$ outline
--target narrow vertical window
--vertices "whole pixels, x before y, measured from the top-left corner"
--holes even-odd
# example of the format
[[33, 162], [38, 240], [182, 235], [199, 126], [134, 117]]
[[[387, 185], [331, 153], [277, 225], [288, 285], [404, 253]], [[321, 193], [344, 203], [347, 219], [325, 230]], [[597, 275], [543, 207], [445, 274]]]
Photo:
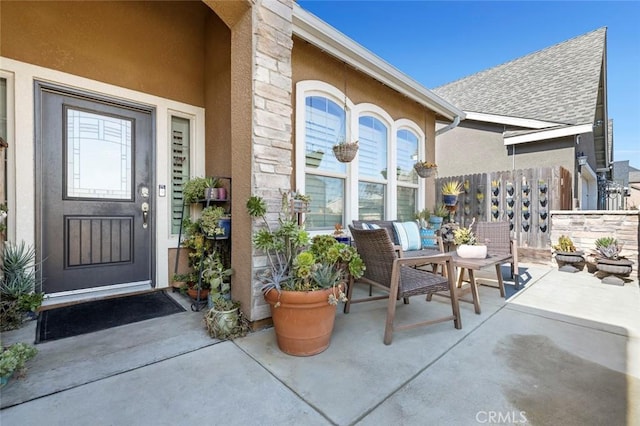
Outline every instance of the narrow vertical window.
[[333, 101], [320, 96], [308, 96], [305, 101], [305, 193], [311, 197], [310, 213], [306, 216], [307, 229], [314, 230], [332, 229], [336, 223], [344, 224], [346, 168], [345, 164], [338, 162], [332, 152], [332, 146], [345, 138], [346, 120], [345, 110]]
[[385, 216], [386, 181], [388, 177], [387, 146], [388, 133], [387, 128], [380, 120], [371, 116], [362, 116], [359, 120], [359, 156], [358, 207], [359, 211], [358, 215], [360, 220], [383, 220]]
[[413, 168], [413, 165], [418, 158], [419, 137], [410, 131], [403, 128], [397, 132], [397, 177], [398, 181], [397, 186], [397, 218], [400, 220], [412, 220], [416, 211], [417, 201], [418, 179], [417, 174]]
[[180, 229], [180, 221], [182, 216], [183, 204], [183, 197], [182, 193], [184, 183], [189, 179], [190, 163], [189, 165], [190, 135], [190, 121], [184, 118], [171, 116], [171, 193], [171, 234], [178, 234]]

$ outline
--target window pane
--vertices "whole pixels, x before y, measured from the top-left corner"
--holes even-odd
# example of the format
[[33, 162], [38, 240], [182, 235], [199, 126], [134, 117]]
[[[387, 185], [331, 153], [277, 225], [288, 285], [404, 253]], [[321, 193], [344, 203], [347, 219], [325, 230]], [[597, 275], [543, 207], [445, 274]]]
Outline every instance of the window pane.
[[332, 146], [341, 141], [345, 140], [345, 122], [346, 118], [344, 109], [332, 101], [326, 98], [317, 96], [311, 96], [306, 98], [306, 109], [305, 118], [306, 122], [305, 141], [306, 167], [317, 169], [319, 171], [326, 171], [340, 173], [345, 173], [346, 169], [346, 165], [338, 161], [333, 154]]
[[132, 200], [132, 156], [133, 152], [132, 137], [132, 124], [131, 120], [71, 109], [66, 109], [67, 121], [66, 135], [67, 139], [66, 162], [67, 170], [66, 197], [119, 199]]
[[345, 179], [333, 178], [307, 174], [306, 177], [306, 195], [311, 196], [310, 213], [306, 213], [306, 229], [313, 230], [334, 229], [334, 225], [338, 223], [344, 225], [344, 203]]
[[385, 185], [365, 182], [359, 182], [359, 213], [358, 215], [360, 220], [384, 220], [385, 190]]
[[172, 116], [171, 119], [172, 144], [171, 161], [171, 186], [170, 190], [171, 200], [171, 234], [179, 234], [183, 207], [183, 185], [189, 178], [189, 172], [190, 166], [189, 162], [190, 134], [190, 121], [184, 118]]
[[418, 183], [418, 178], [417, 174], [413, 168], [413, 165], [418, 158], [418, 137], [412, 132], [404, 129], [397, 131], [397, 158], [398, 180], [400, 182]]
[[359, 118], [359, 172], [361, 177], [365, 177], [377, 179], [386, 179], [387, 161], [387, 129], [381, 121], [371, 116], [364, 116]]
[[399, 187], [397, 189], [397, 216], [398, 220], [407, 221], [415, 219], [416, 207], [417, 190], [415, 188]]

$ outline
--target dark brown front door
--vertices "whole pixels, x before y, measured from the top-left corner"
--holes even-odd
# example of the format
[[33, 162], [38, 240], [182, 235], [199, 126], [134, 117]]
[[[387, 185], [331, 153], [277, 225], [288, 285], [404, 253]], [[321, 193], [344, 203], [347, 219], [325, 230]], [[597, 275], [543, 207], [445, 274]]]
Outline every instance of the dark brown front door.
[[129, 285], [152, 284], [153, 216], [153, 185], [151, 167], [153, 163], [153, 110], [92, 97], [41, 83], [36, 83], [36, 220], [37, 226], [36, 239], [42, 265], [43, 291], [48, 294], [90, 289], [120, 284]]

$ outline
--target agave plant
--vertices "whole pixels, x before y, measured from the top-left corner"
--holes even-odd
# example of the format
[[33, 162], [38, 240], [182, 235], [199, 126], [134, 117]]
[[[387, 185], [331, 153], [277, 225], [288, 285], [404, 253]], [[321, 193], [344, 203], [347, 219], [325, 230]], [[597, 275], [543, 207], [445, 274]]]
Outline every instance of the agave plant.
[[617, 260], [625, 257], [619, 255], [622, 250], [622, 245], [618, 243], [617, 239], [613, 237], [609, 236], [610, 237], [604, 237], [598, 238], [595, 242], [596, 250], [593, 252], [596, 258], [604, 259]]
[[2, 273], [3, 277], [0, 283], [0, 292], [4, 295], [16, 299], [20, 296], [34, 292], [36, 280], [35, 269], [35, 251], [33, 246], [28, 246], [23, 241], [19, 244], [15, 244], [8, 242], [5, 243], [2, 253]]

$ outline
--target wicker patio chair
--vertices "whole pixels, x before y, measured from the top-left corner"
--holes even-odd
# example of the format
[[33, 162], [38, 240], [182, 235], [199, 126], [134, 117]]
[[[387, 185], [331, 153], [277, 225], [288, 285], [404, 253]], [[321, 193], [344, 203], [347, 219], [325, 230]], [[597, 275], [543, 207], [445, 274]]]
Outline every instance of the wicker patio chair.
[[[366, 266], [365, 275], [356, 282], [375, 286], [388, 292], [387, 295], [369, 297], [353, 300], [353, 293], [354, 280], [350, 281], [347, 294], [348, 300], [345, 304], [344, 312], [349, 313], [351, 304], [382, 299], [388, 299], [384, 341], [387, 345], [391, 343], [393, 331], [429, 325], [446, 321], [453, 320], [456, 330], [462, 327], [458, 302], [454, 277], [452, 258], [447, 254], [439, 254], [431, 256], [404, 258], [398, 258], [396, 249], [386, 230], [382, 229], [368, 230], [360, 230], [350, 226], [350, 230], [358, 251]], [[409, 301], [409, 297], [416, 295], [428, 295], [440, 291], [449, 291], [451, 296], [452, 315], [437, 319], [425, 320], [415, 323], [398, 325], [394, 324], [396, 305], [398, 299], [403, 298], [406, 305]], [[415, 267], [419, 265], [441, 263], [445, 265], [447, 272], [446, 276], [435, 274]]]
[[[517, 289], [519, 283], [518, 260], [517, 245], [516, 241], [511, 238], [509, 222], [504, 221], [498, 222], [476, 222], [473, 229], [479, 244], [486, 244], [488, 254], [510, 254], [511, 276], [514, 280]], [[503, 291], [501, 288], [501, 296], [504, 297]]]

